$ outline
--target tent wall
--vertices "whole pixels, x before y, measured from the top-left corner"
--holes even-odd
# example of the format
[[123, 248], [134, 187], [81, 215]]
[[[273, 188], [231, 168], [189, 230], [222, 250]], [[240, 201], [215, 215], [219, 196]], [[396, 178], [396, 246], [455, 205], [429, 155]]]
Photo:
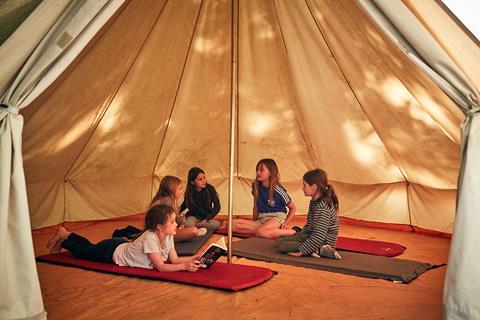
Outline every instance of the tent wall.
[[[52, 0], [38, 3], [32, 2], [28, 3], [29, 8], [38, 6], [28, 17], [6, 40], [0, 47], [0, 92], [4, 91], [13, 79], [13, 77], [47, 32], [51, 29], [53, 25], [71, 1], [63, 0]], [[25, 10], [25, 6], [23, 6], [19, 3], [16, 3], [19, 11]], [[8, 11], [9, 2], [3, 2], [4, 10]]]
[[[5, 73], [0, 80], [0, 224], [0, 246], [3, 250], [0, 256], [0, 273], [6, 275], [0, 284], [0, 290], [2, 297], [0, 301], [0, 319], [46, 319], [37, 273], [31, 234], [31, 227], [22, 149], [22, 132], [24, 120], [18, 111], [24, 108], [43, 91], [65, 70], [103, 26], [108, 25], [108, 21], [123, 4], [123, 0], [101, 1], [64, 2], [65, 6], [53, 0], [52, 5], [60, 9], [52, 8], [48, 19], [41, 19], [48, 5], [38, 7], [41, 12], [35, 12], [32, 19], [27, 19], [20, 28], [0, 49], [0, 53], [10, 58], [14, 69], [1, 67]], [[39, 28], [24, 40], [39, 43], [19, 46], [22, 52], [16, 56], [16, 43], [23, 31], [35, 29]], [[54, 203], [59, 194], [51, 193], [52, 197], [45, 199]], [[0, 61], [5, 62], [3, 55]], [[53, 185], [58, 184], [55, 180]]]
[[235, 214], [248, 214], [253, 206], [250, 188], [257, 161], [264, 157], [274, 158], [279, 166], [282, 180], [302, 213], [306, 211], [309, 202], [300, 189], [303, 172], [315, 167], [324, 168], [339, 194], [342, 216], [363, 220], [407, 224], [444, 232], [452, 231], [456, 182], [459, 166], [459, 124], [464, 116], [447, 96], [391, 43], [354, 2], [328, 1], [243, 1], [239, 2], [238, 39], [238, 83], [231, 83], [232, 1], [199, 1], [131, 1], [104, 33], [48, 93], [37, 99], [35, 111], [25, 115], [24, 156], [32, 224], [36, 228], [65, 221], [111, 218], [145, 211], [161, 177], [168, 174], [185, 179], [190, 166], [199, 166], [206, 170], [208, 180], [217, 187], [225, 213], [228, 184], [229, 112], [232, 85], [238, 87], [238, 129], [234, 207]]
[[441, 1], [424, 1], [406, 0], [403, 1], [409, 10], [413, 12], [428, 30], [433, 37], [442, 47], [453, 61], [469, 79], [475, 88], [480, 88], [480, 59], [479, 49], [480, 43], [473, 35], [469, 35], [465, 28], [460, 26], [453, 14], [441, 5]]

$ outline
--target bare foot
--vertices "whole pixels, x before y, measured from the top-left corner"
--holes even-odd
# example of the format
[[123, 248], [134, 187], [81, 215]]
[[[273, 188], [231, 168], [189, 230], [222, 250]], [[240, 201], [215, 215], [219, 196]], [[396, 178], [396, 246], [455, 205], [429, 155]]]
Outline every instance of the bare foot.
[[63, 241], [67, 239], [71, 232], [67, 230], [62, 226], [57, 229], [57, 230], [56, 234], [48, 241], [47, 246], [48, 247], [50, 248], [50, 252], [53, 253], [59, 253], [61, 250], [61, 245]]

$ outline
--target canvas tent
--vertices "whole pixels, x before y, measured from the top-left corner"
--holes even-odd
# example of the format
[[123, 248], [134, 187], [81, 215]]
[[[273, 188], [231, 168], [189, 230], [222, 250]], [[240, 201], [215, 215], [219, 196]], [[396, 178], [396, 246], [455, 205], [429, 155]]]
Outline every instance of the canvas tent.
[[[99, 1], [42, 3], [34, 13], [55, 11], [39, 28], [34, 20], [19, 28], [39, 30], [26, 42], [16, 32], [2, 47], [1, 66], [9, 65], [8, 76], [1, 78], [2, 118], [2, 233], [0, 241], [14, 247], [10, 238], [24, 228], [31, 229], [71, 221], [114, 218], [144, 211], [162, 176], [169, 174], [184, 178], [189, 167], [196, 165], [205, 169], [210, 182], [216, 186], [225, 209], [229, 183], [230, 107], [235, 109], [233, 213], [240, 214], [251, 212], [250, 186], [258, 159], [273, 157], [279, 166], [283, 182], [302, 213], [308, 205], [301, 192], [301, 175], [307, 170], [319, 166], [326, 170], [341, 199], [341, 216], [362, 220], [402, 224], [442, 232], [451, 232], [456, 222], [453, 245], [464, 247], [470, 255], [465, 262], [461, 253], [450, 257], [449, 279], [446, 292], [447, 314], [478, 314], [472, 299], [480, 286], [469, 277], [458, 276], [465, 271], [476, 274], [473, 229], [478, 221], [473, 212], [478, 207], [478, 180], [471, 160], [478, 152], [478, 99], [480, 56], [478, 45], [457, 25], [439, 4], [433, 1], [376, 1], [192, 1]], [[13, 308], [1, 305], [10, 318], [22, 318], [43, 312], [38, 286], [31, 286], [32, 303]], [[408, 31], [420, 37], [424, 31], [437, 51], [420, 48]], [[455, 202], [458, 174], [462, 165], [463, 178], [455, 220]], [[12, 55], [16, 41], [31, 45], [20, 55]], [[20, 241], [29, 253], [27, 260], [34, 256], [26, 238]], [[36, 276], [32, 259], [29, 270], [18, 273]], [[13, 264], [2, 260], [1, 269], [7, 273]], [[26, 122], [22, 136], [20, 110]], [[42, 30], [51, 30], [42, 42]], [[463, 142], [459, 129], [464, 120]]]

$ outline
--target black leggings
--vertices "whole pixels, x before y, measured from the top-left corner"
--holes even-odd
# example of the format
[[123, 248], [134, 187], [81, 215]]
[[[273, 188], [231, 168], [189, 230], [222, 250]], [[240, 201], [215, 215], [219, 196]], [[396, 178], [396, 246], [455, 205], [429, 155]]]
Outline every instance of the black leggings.
[[62, 247], [72, 253], [75, 258], [88, 260], [92, 261], [110, 263], [114, 263], [113, 259], [113, 255], [116, 248], [121, 244], [127, 242], [126, 240], [120, 238], [116, 238], [106, 239], [99, 242], [95, 244], [93, 244], [87, 239], [79, 235], [72, 232], [67, 239], [62, 242]]

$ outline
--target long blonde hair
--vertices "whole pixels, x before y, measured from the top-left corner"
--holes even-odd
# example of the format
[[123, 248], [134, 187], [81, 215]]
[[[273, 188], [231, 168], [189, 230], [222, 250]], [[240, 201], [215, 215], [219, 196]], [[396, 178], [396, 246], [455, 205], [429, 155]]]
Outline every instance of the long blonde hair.
[[177, 177], [168, 175], [163, 177], [160, 183], [159, 188], [156, 194], [151, 201], [150, 206], [151, 208], [155, 204], [162, 198], [166, 198], [170, 199], [176, 212], [178, 212], [177, 200], [175, 196], [177, 188], [183, 182]]
[[[273, 203], [274, 197], [275, 188], [277, 185], [281, 186], [280, 181], [280, 176], [278, 168], [276, 163], [273, 159], [265, 158], [267, 159], [262, 159], [257, 163], [256, 168], [257, 172], [260, 165], [264, 165], [268, 169], [270, 173], [269, 182], [269, 199], [270, 203]], [[258, 197], [258, 188], [260, 183], [257, 179], [253, 184], [254, 196], [254, 200], [256, 204]]]

